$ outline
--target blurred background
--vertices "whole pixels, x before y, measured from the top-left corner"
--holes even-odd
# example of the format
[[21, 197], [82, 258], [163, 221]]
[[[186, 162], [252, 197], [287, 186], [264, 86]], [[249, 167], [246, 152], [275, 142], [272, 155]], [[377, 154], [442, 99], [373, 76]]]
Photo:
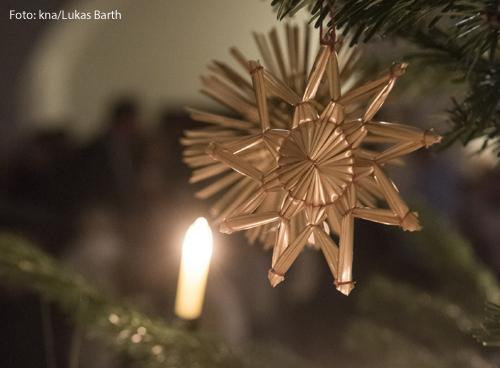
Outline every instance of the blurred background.
[[[208, 216], [209, 202], [197, 200], [192, 195], [202, 187], [188, 184], [190, 171], [182, 162], [182, 148], [179, 142], [184, 130], [197, 127], [184, 110], [187, 106], [214, 112], [225, 112], [218, 104], [198, 92], [207, 64], [214, 59], [230, 62], [229, 47], [236, 46], [249, 58], [259, 57], [250, 32], [282, 29], [268, 1], [182, 0], [136, 2], [129, 0], [25, 0], [0, 2], [0, 46], [0, 130], [0, 229], [24, 236], [114, 294], [127, 298], [145, 311], [171, 319], [183, 236], [191, 223], [199, 216]], [[500, 190], [500, 175], [487, 155], [478, 156], [456, 146], [443, 152], [418, 151], [406, 159], [406, 165], [393, 168], [390, 174], [404, 196], [434, 222], [446, 224], [438, 230], [411, 241], [413, 234], [362, 221], [356, 221], [354, 274], [359, 284], [348, 299], [336, 291], [323, 255], [307, 248], [287, 275], [287, 281], [273, 290], [267, 278], [271, 255], [257, 246], [249, 246], [241, 234], [223, 236], [215, 231], [214, 253], [201, 328], [241, 346], [253, 340], [276, 342], [324, 367], [364, 367], [369, 356], [388, 348], [362, 344], [357, 328], [385, 339], [399, 329], [387, 319], [370, 315], [369, 298], [358, 289], [375, 287], [380, 273], [422, 289], [422, 295], [453, 298], [446, 294], [448, 284], [437, 284], [438, 272], [429, 272], [429, 253], [419, 252], [417, 241], [430, 245], [437, 235], [457, 234], [467, 240], [462, 247], [474, 249], [469, 257], [496, 278], [500, 271]], [[0, 288], [0, 367], [47, 367], [40, 299], [11, 285]], [[381, 112], [384, 119], [444, 132], [447, 128], [439, 117], [450, 102], [450, 95], [461, 95], [461, 86], [439, 82], [439, 71], [427, 67], [410, 68]], [[10, 10], [33, 12], [70, 12], [119, 11], [121, 20], [9, 20]], [[410, 51], [405, 45], [379, 40], [365, 47], [366, 69], [381, 70]], [[59, 368], [69, 366], [68, 338], [72, 333], [71, 323], [52, 306], [52, 320]], [[479, 351], [479, 345], [470, 336], [461, 342], [470, 347], [470, 354], [460, 361], [465, 368], [473, 360], [481, 367], [495, 366], [496, 353]], [[89, 343], [88, 349], [99, 353], [81, 356], [81, 367], [116, 367], [118, 362]], [[418, 331], [406, 332], [408, 341], [417, 336], [412, 352], [433, 350]], [[381, 361], [405, 368], [410, 355]], [[475, 300], [472, 309], [479, 317], [484, 300]], [[423, 366], [443, 366], [442, 361], [424, 360]], [[463, 298], [482, 296], [472, 291]], [[410, 317], [402, 326], [414, 324]], [[373, 317], [381, 327], [373, 328]]]

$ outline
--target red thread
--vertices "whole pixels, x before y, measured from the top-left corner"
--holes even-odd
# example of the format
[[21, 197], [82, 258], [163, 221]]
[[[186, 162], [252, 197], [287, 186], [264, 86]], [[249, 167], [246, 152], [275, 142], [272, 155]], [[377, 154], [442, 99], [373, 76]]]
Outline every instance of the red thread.
[[427, 143], [426, 138], [426, 137], [429, 132], [431, 132], [431, 130], [428, 130], [424, 131], [423, 137], [421, 143], [427, 147], [427, 148], [431, 145]]
[[409, 211], [400, 219], [399, 224], [399, 226], [402, 227], [402, 224], [406, 218], [407, 217], [411, 214], [411, 211]]
[[258, 66], [252, 70], [250, 71], [250, 75], [253, 76], [256, 72], [265, 69], [260, 65]]
[[227, 219], [224, 219], [223, 222], [229, 230], [231, 234], [232, 232], [233, 234], [234, 230], [227, 222]]
[[[327, 0], [328, 9], [331, 20], [331, 27], [328, 31], [327, 35], [328, 36], [323, 37], [323, 23], [320, 24], [320, 44], [323, 45], [329, 46], [332, 52], [334, 50], [336, 42], [336, 28], [334, 16], [333, 3], [336, 1]], [[320, 13], [323, 13], [324, 7], [323, 8], [323, 1], [321, 4]]]
[[[296, 107], [302, 105], [311, 105], [311, 101], [307, 100], [303, 100], [305, 101], [302, 101], [298, 103], [293, 105], [294, 106]], [[312, 121], [308, 121], [306, 122], [310, 122]]]
[[280, 273], [276, 271], [273, 269], [271, 269], [270, 272], [278, 276], [283, 277], [284, 277], [284, 273]]
[[[331, 0], [327, 0], [327, 2], [329, 9], [331, 21], [331, 27], [330, 34], [331, 38], [330, 45], [331, 51], [333, 51], [335, 47], [336, 41], [336, 26], [334, 17], [333, 4]], [[332, 1], [334, 2], [336, 0]]]
[[354, 282], [352, 281], [338, 282], [340, 281], [335, 280], [334, 283], [336, 286], [340, 286], [345, 285], [354, 284]]

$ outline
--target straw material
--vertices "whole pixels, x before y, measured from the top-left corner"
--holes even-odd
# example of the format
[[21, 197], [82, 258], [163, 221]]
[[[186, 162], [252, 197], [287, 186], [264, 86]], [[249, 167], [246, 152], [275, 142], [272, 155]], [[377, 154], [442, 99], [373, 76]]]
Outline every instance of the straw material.
[[[403, 125], [372, 120], [388, 97], [398, 77], [403, 75], [407, 64], [394, 64], [378, 77], [366, 83], [360, 83], [354, 69], [360, 53], [355, 49], [347, 47], [348, 40], [336, 45], [335, 51], [328, 46], [320, 46], [313, 67], [308, 71], [309, 31], [301, 39], [298, 27], [287, 25], [285, 43], [281, 43], [276, 29], [271, 31], [268, 38], [255, 32], [254, 37], [261, 54], [262, 65], [257, 61], [248, 61], [236, 48], [231, 49], [231, 53], [244, 72], [243, 76], [224, 63], [214, 62], [210, 68], [211, 76], [202, 78], [204, 93], [230, 107], [238, 116], [231, 118], [189, 109], [192, 119], [208, 124], [205, 129], [187, 131], [182, 143], [186, 146], [183, 160], [194, 169], [191, 182], [213, 179], [196, 196], [203, 198], [220, 195], [211, 210], [223, 233], [245, 230], [249, 242], [261, 242], [265, 248], [274, 248], [268, 277], [273, 287], [284, 280], [284, 276], [307, 243], [322, 251], [334, 278], [334, 284], [341, 293], [348, 295], [354, 287], [353, 275], [354, 217], [411, 231], [420, 230], [416, 213], [410, 211], [394, 184], [387, 176], [383, 166], [402, 162], [401, 157], [422, 147], [438, 143], [441, 137], [432, 130], [425, 131]], [[331, 234], [339, 236], [338, 246], [331, 238]], [[383, 144], [385, 149], [375, 148], [378, 144]]]
[[220, 231], [224, 233], [229, 234], [233, 232], [251, 228], [259, 226], [273, 222], [280, 218], [278, 212], [266, 212], [268, 213], [246, 214], [235, 216], [229, 219], [225, 219], [222, 223], [220, 227]]

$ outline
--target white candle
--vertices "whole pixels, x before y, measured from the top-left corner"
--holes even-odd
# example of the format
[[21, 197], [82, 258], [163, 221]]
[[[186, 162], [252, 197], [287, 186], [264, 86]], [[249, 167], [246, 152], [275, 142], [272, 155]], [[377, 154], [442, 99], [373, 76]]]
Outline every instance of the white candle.
[[198, 318], [201, 314], [213, 244], [213, 238], [211, 230], [206, 219], [200, 216], [189, 228], [185, 237], [182, 249], [182, 257], [178, 283], [175, 307], [175, 311], [176, 315], [183, 319], [190, 320]]

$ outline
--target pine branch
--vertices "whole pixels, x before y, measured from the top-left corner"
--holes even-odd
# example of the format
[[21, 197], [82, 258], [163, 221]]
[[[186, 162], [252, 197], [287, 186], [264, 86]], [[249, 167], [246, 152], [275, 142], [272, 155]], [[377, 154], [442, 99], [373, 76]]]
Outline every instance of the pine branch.
[[279, 365], [289, 367], [298, 367], [302, 362], [292, 354], [275, 349], [252, 346], [250, 351], [244, 352], [235, 349], [223, 341], [201, 333], [193, 333], [181, 328], [177, 328], [159, 318], [151, 318], [129, 305], [111, 296], [89, 283], [83, 278], [23, 239], [12, 235], [0, 233], [0, 278], [3, 283], [12, 283], [37, 294], [50, 301], [57, 303], [63, 311], [74, 318], [75, 322], [80, 324], [90, 336], [99, 338], [117, 352], [125, 356], [134, 366], [151, 368], [158, 367], [225, 367], [229, 368], [272, 367]]
[[354, 355], [366, 361], [368, 366], [372, 368], [400, 367], [411, 368], [419, 367], [434, 368], [448, 368], [443, 363], [442, 359], [433, 352], [427, 347], [414, 341], [408, 336], [383, 324], [375, 322], [369, 318], [359, 318], [352, 322], [344, 336], [343, 343], [346, 349]]
[[350, 350], [372, 362], [373, 357], [377, 356], [376, 368], [389, 366], [420, 367], [470, 367], [476, 365], [484, 367], [495, 367], [488, 356], [488, 352], [479, 348], [471, 336], [474, 332], [478, 340], [500, 345], [500, 306], [489, 304], [494, 313], [492, 318], [483, 324], [485, 331], [475, 331], [479, 325], [484, 313], [484, 300], [499, 302], [500, 287], [492, 274], [474, 255], [471, 245], [454, 232], [447, 224], [435, 216], [430, 209], [421, 206], [417, 209], [421, 215], [423, 230], [410, 237], [401, 232], [391, 231], [391, 240], [403, 244], [412, 250], [412, 259], [422, 260], [415, 266], [420, 279], [424, 279], [429, 287], [424, 290], [422, 286], [409, 285], [412, 281], [405, 279], [395, 280], [388, 276], [376, 276], [358, 292], [358, 303], [361, 316], [353, 321], [344, 339], [346, 345]]
[[487, 303], [487, 311], [489, 316], [483, 323], [481, 329], [478, 329], [474, 337], [485, 346], [500, 346], [500, 305], [491, 303]]
[[414, 251], [415, 258], [424, 260], [420, 266], [422, 274], [432, 282], [433, 289], [445, 298], [459, 305], [469, 314], [475, 316], [482, 316], [485, 301], [496, 303], [500, 302], [500, 287], [495, 276], [478, 258], [475, 254], [472, 245], [455, 231], [447, 222], [440, 218], [427, 206], [422, 205], [422, 200], [417, 204], [412, 202], [411, 207], [418, 211], [423, 229], [408, 236], [404, 233], [394, 231], [397, 229], [384, 229], [384, 231], [394, 232], [395, 240], [406, 245]]
[[469, 331], [479, 320], [479, 316], [475, 316], [462, 309], [459, 305], [444, 298], [401, 282], [396, 281], [384, 276], [375, 276], [360, 294], [359, 301], [360, 309], [364, 315], [368, 315], [380, 322], [394, 329], [403, 331], [414, 339], [431, 347], [437, 351], [445, 351], [456, 348], [460, 344], [465, 345], [470, 339]]
[[[447, 111], [450, 131], [446, 133], [443, 142], [443, 149], [458, 141], [466, 145], [473, 139], [481, 137], [485, 140], [481, 150], [490, 147], [500, 158], [500, 96], [498, 83], [500, 68], [499, 51], [500, 23], [500, 0], [437, 0], [433, 1], [411, 0], [360, 0], [356, 1], [308, 0], [274, 0], [271, 5], [278, 6], [280, 19], [307, 7], [311, 15], [311, 22], [315, 20], [315, 26], [319, 27], [326, 23], [329, 28], [334, 24], [345, 33], [351, 32], [353, 36], [351, 46], [363, 39], [365, 43], [376, 35], [402, 38], [423, 48], [424, 52], [436, 57], [436, 52], [441, 53], [440, 58], [435, 59], [426, 55], [426, 60], [431, 64], [444, 59], [453, 60], [452, 69], [461, 71], [467, 85], [467, 93], [461, 102], [454, 101], [452, 108]], [[441, 32], [442, 40], [433, 43], [428, 35]], [[327, 6], [335, 2], [335, 18], [333, 22]]]
[[364, 35], [364, 42], [369, 41], [375, 34], [384, 35], [389, 35], [397, 29], [404, 26], [413, 25], [422, 18], [436, 11], [439, 13], [428, 21], [430, 28], [440, 21], [443, 15], [460, 16], [464, 18], [456, 27], [461, 30], [460, 37], [465, 37], [471, 34], [477, 36], [482, 30], [481, 16], [488, 8], [491, 14], [490, 18], [494, 16], [493, 7], [490, 1], [481, 2], [469, 0], [458, 1], [454, 0], [437, 0], [433, 1], [409, 0], [394, 1], [390, 0], [362, 0], [354, 1], [338, 0], [273, 0], [271, 6], [278, 6], [278, 19], [282, 20], [287, 16], [292, 16], [304, 8], [308, 8], [311, 15], [310, 23], [316, 20], [315, 27], [319, 27], [324, 24], [325, 19], [329, 19], [326, 23], [328, 27], [332, 27], [330, 7], [335, 6], [335, 25], [337, 29], [342, 29], [344, 33], [353, 32], [354, 36], [351, 43], [355, 44], [359, 42], [361, 35]]
[[277, 13], [278, 19], [282, 20], [287, 16], [292, 16], [296, 14], [300, 10], [305, 7], [309, 7], [313, 4], [316, 4], [322, 2], [322, 0], [272, 0], [271, 6], [279, 5]]
[[[361, 358], [367, 367], [376, 368], [396, 367], [415, 368], [467, 368], [475, 366], [486, 368], [493, 368], [498, 367], [493, 363], [477, 349], [462, 345], [458, 345], [452, 349], [438, 351], [424, 341], [415, 339], [409, 334], [380, 322], [376, 322], [369, 318], [358, 318], [351, 323], [344, 339], [345, 348], [359, 359]], [[407, 321], [410, 325], [414, 321]], [[442, 338], [447, 339], [448, 335]]]
[[355, 319], [348, 330], [344, 340], [348, 349], [370, 361], [377, 357], [376, 367], [398, 366], [411, 367], [467, 368], [480, 363], [482, 367], [495, 367], [488, 359], [486, 352], [481, 350], [471, 337], [471, 331], [478, 325], [479, 316], [471, 314], [456, 303], [434, 294], [382, 276], [377, 276], [360, 292], [359, 299], [360, 318]]

